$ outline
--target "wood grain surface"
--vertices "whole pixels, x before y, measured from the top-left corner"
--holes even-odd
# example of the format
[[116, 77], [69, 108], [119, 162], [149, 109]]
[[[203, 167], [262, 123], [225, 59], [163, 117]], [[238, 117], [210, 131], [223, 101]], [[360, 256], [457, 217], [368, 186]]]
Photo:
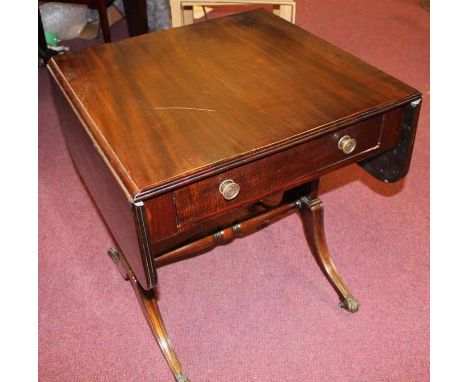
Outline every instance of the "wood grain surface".
[[57, 83], [51, 80], [53, 94], [62, 132], [66, 142], [68, 151], [74, 164], [94, 201], [96, 206], [121, 250], [125, 251], [125, 255], [140, 283], [147, 290], [156, 284], [156, 274], [148, 257], [149, 251], [145, 249], [149, 243], [143, 241], [141, 232], [147, 224], [144, 218], [142, 208], [131, 203], [121, 189], [115, 177], [109, 170], [100, 153], [96, 148], [95, 143], [82, 127], [82, 121], [76, 116], [76, 111], [64, 96], [62, 90]]
[[71, 100], [127, 194], [137, 201], [221, 172], [337, 129], [420, 97], [418, 91], [294, 25], [262, 10], [255, 10], [186, 27], [163, 31], [69, 53], [55, 57], [49, 62], [49, 67]]
[[[178, 189], [175, 193], [175, 200], [177, 215], [177, 226], [182, 227], [203, 219], [224, 210], [232, 209], [240, 205], [259, 200], [263, 197], [278, 191], [290, 189], [294, 186], [316, 177], [319, 172], [332, 166], [341, 165], [372, 154], [379, 146], [382, 124], [382, 115], [381, 115], [343, 129], [337, 134], [331, 133], [269, 156]], [[240, 187], [239, 195], [232, 200], [225, 200], [219, 190], [219, 186], [225, 179], [233, 179]], [[348, 134], [355, 138], [357, 143], [355, 151], [348, 155], [344, 154], [338, 147], [337, 142], [343, 136]]]

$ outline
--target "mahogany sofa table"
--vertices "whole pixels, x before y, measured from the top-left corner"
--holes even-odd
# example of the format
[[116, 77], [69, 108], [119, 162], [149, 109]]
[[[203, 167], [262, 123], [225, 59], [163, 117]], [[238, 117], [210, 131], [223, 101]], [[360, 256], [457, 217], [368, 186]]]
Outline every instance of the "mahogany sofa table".
[[188, 381], [173, 349], [158, 308], [155, 292], [158, 267], [193, 256], [251, 233], [293, 212], [300, 213], [306, 237], [315, 256], [340, 298], [340, 305], [352, 313], [360, 307], [337, 272], [328, 252], [324, 236], [322, 203], [317, 196], [319, 176], [355, 162], [381, 181], [393, 182], [403, 178], [408, 171], [422, 96], [418, 91], [294, 25], [262, 10], [255, 10], [202, 23], [141, 36], [52, 57], [48, 67], [53, 80], [55, 98], [67, 146], [77, 168], [119, 247], [108, 251], [126, 279], [130, 280], [153, 333], [177, 381]]

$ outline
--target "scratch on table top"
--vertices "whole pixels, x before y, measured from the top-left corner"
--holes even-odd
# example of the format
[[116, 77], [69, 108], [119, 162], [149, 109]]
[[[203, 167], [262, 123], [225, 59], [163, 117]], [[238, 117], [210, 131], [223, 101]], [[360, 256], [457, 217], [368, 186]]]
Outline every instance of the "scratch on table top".
[[156, 110], [187, 110], [202, 111], [213, 112], [216, 110], [200, 108], [184, 107], [179, 106], [175, 106], [173, 107], [154, 107], [151, 109]]

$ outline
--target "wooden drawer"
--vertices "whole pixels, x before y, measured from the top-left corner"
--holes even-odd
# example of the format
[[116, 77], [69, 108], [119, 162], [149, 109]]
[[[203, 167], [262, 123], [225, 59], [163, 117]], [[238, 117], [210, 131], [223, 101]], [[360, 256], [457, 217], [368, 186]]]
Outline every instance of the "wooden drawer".
[[[269, 156], [178, 189], [175, 193], [177, 224], [180, 228], [218, 213], [261, 198], [276, 191], [284, 190], [295, 185], [312, 178], [317, 173], [329, 167], [349, 161], [379, 148], [383, 117], [380, 115], [317, 138]], [[231, 200], [226, 200], [220, 192], [219, 187], [222, 182], [231, 179], [241, 187], [237, 197]], [[338, 140], [347, 135], [356, 140], [356, 147], [352, 153], [346, 154], [338, 148]]]

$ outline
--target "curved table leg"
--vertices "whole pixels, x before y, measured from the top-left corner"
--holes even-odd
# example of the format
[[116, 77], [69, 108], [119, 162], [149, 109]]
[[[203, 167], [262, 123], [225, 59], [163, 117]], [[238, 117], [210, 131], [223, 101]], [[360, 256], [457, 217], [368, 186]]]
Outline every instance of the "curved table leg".
[[153, 290], [147, 291], [142, 288], [138, 282], [131, 268], [122, 253], [117, 248], [112, 248], [107, 252], [117, 266], [125, 279], [130, 280], [142, 310], [154, 336], [157, 341], [162, 352], [177, 382], [190, 382], [183, 372], [181, 365], [174, 350], [170, 339], [165, 328], [157, 302], [155, 294]]
[[299, 199], [301, 200], [300, 214], [307, 240], [320, 266], [340, 296], [341, 301], [339, 306], [353, 313], [357, 311], [359, 307], [359, 302], [353, 296], [344, 283], [338, 273], [329, 253], [325, 238], [324, 227], [324, 221], [323, 204], [320, 199], [310, 199], [306, 196]]

